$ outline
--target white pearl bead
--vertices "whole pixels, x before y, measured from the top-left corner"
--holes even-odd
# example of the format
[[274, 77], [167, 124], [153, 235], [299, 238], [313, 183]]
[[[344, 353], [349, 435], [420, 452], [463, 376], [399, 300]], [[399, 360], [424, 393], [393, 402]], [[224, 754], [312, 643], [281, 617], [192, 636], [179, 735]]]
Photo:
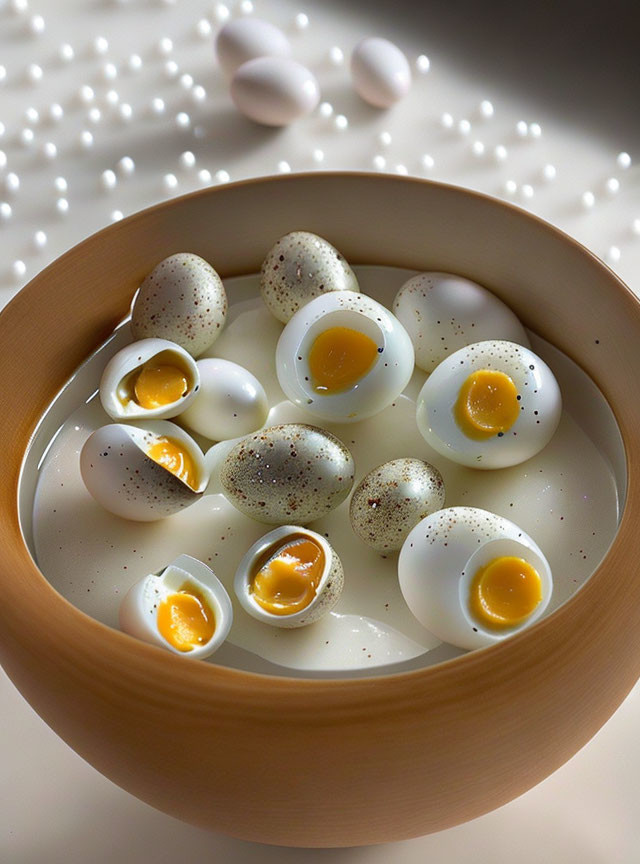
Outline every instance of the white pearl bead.
[[29, 24], [29, 28], [30, 32], [34, 35], [39, 35], [43, 33], [45, 29], [45, 23], [44, 18], [40, 15], [35, 15], [30, 18]]
[[494, 114], [494, 107], [492, 103], [488, 100], [482, 100], [479, 107], [479, 110], [482, 117], [487, 119], [492, 117]]
[[109, 46], [108, 40], [103, 36], [97, 36], [93, 41], [92, 45], [93, 51], [97, 56], [101, 56], [107, 53]]
[[143, 64], [142, 58], [136, 53], [130, 55], [127, 61], [127, 65], [128, 69], [132, 72], [138, 72], [142, 68]]
[[116, 106], [119, 103], [120, 97], [117, 91], [113, 89], [111, 89], [105, 94], [105, 98], [108, 104], [112, 106]]
[[0, 83], [3, 83], [6, 79], [7, 75], [7, 71], [5, 66], [0, 64]]
[[0, 150], [0, 170], [5, 168], [7, 164], [7, 159], [6, 154], [4, 151]]
[[176, 116], [175, 121], [177, 126], [182, 129], [186, 129], [190, 127], [191, 123], [190, 116], [185, 112], [179, 112]]
[[108, 169], [102, 172], [100, 181], [103, 188], [107, 190], [112, 190], [117, 185], [117, 180], [115, 172], [110, 169]]
[[521, 188], [521, 193], [523, 198], [528, 199], [532, 198], [534, 195], [534, 191], [533, 187], [529, 184], [523, 184]]
[[32, 129], [28, 128], [23, 128], [20, 133], [20, 141], [22, 145], [26, 147], [30, 147], [33, 143], [34, 139], [34, 133]]
[[57, 176], [54, 181], [54, 186], [57, 191], [63, 193], [67, 191], [68, 185], [66, 179], [61, 176]]
[[168, 78], [172, 79], [176, 77], [179, 73], [179, 69], [178, 65], [175, 61], [171, 60], [165, 63], [164, 68], [165, 74]]
[[495, 161], [500, 163], [506, 161], [508, 154], [507, 148], [503, 145], [497, 145], [494, 149], [493, 153]]
[[80, 101], [86, 104], [90, 103], [95, 99], [95, 94], [93, 88], [88, 85], [84, 85], [79, 89], [78, 94]]
[[472, 151], [473, 155], [479, 158], [485, 155], [485, 146], [483, 142], [479, 140], [475, 140], [472, 145]]
[[379, 171], [383, 171], [386, 167], [386, 160], [384, 156], [380, 155], [375, 155], [372, 161], [374, 168]]
[[12, 208], [8, 203], [3, 201], [4, 202], [0, 202], [0, 219], [6, 222], [11, 218], [12, 212]]
[[62, 107], [59, 103], [52, 103], [49, 107], [49, 116], [52, 122], [57, 123], [62, 119], [64, 115], [64, 111]]
[[28, 7], [28, 0], [11, 0], [11, 8], [13, 12], [19, 15], [27, 11]]
[[186, 90], [190, 90], [194, 85], [194, 81], [193, 77], [189, 74], [185, 73], [186, 74], [181, 75], [179, 81], [181, 87]]
[[12, 274], [16, 280], [22, 279], [25, 275], [27, 270], [25, 262], [19, 259], [13, 262], [12, 267]]
[[254, 6], [252, 0], [242, 0], [239, 7], [241, 15], [251, 15], [254, 10]]
[[616, 162], [619, 168], [626, 170], [631, 166], [632, 162], [631, 157], [628, 153], [623, 151], [618, 154], [616, 158]]
[[4, 125], [5, 124], [0, 121], [0, 137], [1, 139], [4, 135], [6, 130]]
[[471, 129], [471, 123], [466, 119], [461, 119], [458, 124], [458, 131], [461, 136], [466, 136], [470, 133]]
[[229, 173], [225, 170], [222, 169], [215, 172], [215, 179], [217, 183], [226, 183], [230, 181], [230, 177]]
[[332, 115], [334, 110], [332, 105], [328, 102], [322, 102], [319, 106], [318, 110], [320, 115], [324, 118], [329, 119]]
[[27, 69], [27, 76], [30, 82], [34, 84], [38, 83], [42, 80], [43, 76], [43, 72], [42, 67], [35, 63], [31, 63]]
[[58, 55], [61, 61], [68, 63], [72, 61], [75, 55], [73, 47], [68, 43], [64, 43], [60, 45], [58, 51]]
[[529, 125], [524, 121], [522, 120], [517, 122], [516, 127], [516, 132], [518, 136], [523, 138], [528, 136], [529, 132]]
[[159, 97], [153, 97], [151, 104], [151, 109], [154, 114], [159, 116], [165, 113], [165, 103], [163, 99]]
[[344, 115], [340, 114], [335, 117], [335, 121], [334, 121], [336, 129], [343, 131], [348, 128], [348, 118]]
[[94, 106], [89, 111], [87, 115], [88, 118], [91, 123], [96, 124], [100, 121], [101, 117], [101, 113], [99, 109]]
[[48, 141], [43, 144], [42, 149], [42, 153], [45, 159], [50, 161], [54, 160], [57, 156], [57, 148], [54, 142]]
[[408, 171], [407, 167], [403, 164], [398, 164], [395, 166], [395, 170], [397, 174], [405, 176], [408, 175]]
[[37, 125], [39, 121], [39, 114], [37, 110], [33, 107], [29, 107], [25, 110], [24, 114], [26, 121], [32, 125]]
[[178, 180], [176, 176], [172, 173], [168, 173], [163, 176], [163, 184], [165, 191], [171, 191], [178, 187]]
[[319, 148], [315, 148], [312, 153], [312, 159], [316, 164], [320, 164], [324, 162], [325, 155], [323, 151]]
[[165, 56], [169, 55], [173, 50], [173, 42], [170, 38], [165, 36], [161, 38], [157, 44], [157, 50], [160, 55]]
[[530, 124], [528, 130], [531, 137], [536, 139], [540, 138], [542, 134], [542, 130], [540, 124], [535, 122]]
[[416, 67], [419, 73], [426, 74], [430, 69], [430, 61], [427, 55], [422, 54], [417, 57], [416, 62]]
[[68, 212], [69, 208], [69, 202], [64, 198], [59, 198], [56, 202], [56, 209], [60, 215], [64, 215]]
[[187, 169], [191, 169], [195, 166], [196, 162], [196, 158], [193, 152], [189, 151], [184, 151], [179, 158], [179, 162], [182, 168]]
[[127, 156], [123, 156], [118, 162], [116, 167], [118, 171], [121, 176], [130, 176], [134, 173], [135, 169], [135, 162], [131, 157]]
[[338, 67], [342, 66], [344, 62], [344, 53], [339, 46], [333, 46], [329, 51], [328, 58], [329, 56], [329, 61], [333, 66]]
[[505, 182], [503, 188], [506, 195], [513, 196], [517, 191], [517, 184], [514, 180], [510, 179]]
[[454, 118], [450, 113], [446, 112], [441, 115], [440, 121], [443, 128], [447, 129], [451, 129], [454, 124]]
[[79, 140], [80, 144], [83, 149], [89, 149], [93, 146], [94, 140], [92, 133], [88, 130], [83, 130], [79, 136]]
[[385, 147], [389, 147], [392, 142], [392, 138], [391, 134], [387, 131], [381, 131], [377, 137], [377, 140], [380, 146]]
[[192, 89], [190, 94], [193, 101], [197, 103], [205, 101], [207, 95], [204, 87], [200, 85], [195, 85]]
[[116, 79], [118, 74], [117, 67], [112, 63], [110, 62], [105, 64], [102, 68], [102, 76], [104, 80], [108, 81], [112, 81]]
[[196, 32], [199, 37], [203, 39], [207, 39], [212, 33], [212, 28], [210, 22], [205, 18], [201, 18], [197, 23], [196, 28]]
[[429, 171], [433, 169], [435, 165], [435, 160], [431, 155], [427, 154], [423, 154], [421, 158], [421, 164], [424, 170]]
[[549, 163], [544, 166], [542, 172], [543, 179], [548, 182], [552, 181], [556, 178], [557, 174], [557, 170], [554, 165]]
[[43, 249], [47, 243], [47, 236], [45, 232], [41, 230], [35, 232], [33, 239], [33, 244], [36, 249], [39, 250]]
[[581, 201], [582, 205], [585, 209], [589, 209], [593, 207], [595, 203], [595, 198], [594, 194], [590, 191], [585, 191], [581, 197]]
[[608, 263], [614, 264], [620, 261], [621, 255], [621, 251], [618, 247], [613, 245], [607, 251], [605, 256]]
[[201, 184], [206, 185], [210, 183], [212, 179], [211, 172], [207, 169], [200, 169], [197, 174], [198, 180]]
[[613, 177], [607, 179], [605, 186], [606, 190], [609, 195], [613, 195], [617, 194], [620, 188], [620, 183], [618, 179]]
[[5, 189], [7, 193], [14, 194], [19, 190], [20, 186], [20, 180], [17, 174], [13, 172], [8, 172], [4, 179]]
[[113, 210], [110, 214], [110, 219], [112, 222], [116, 222], [122, 220], [123, 218], [123, 214], [121, 210]]
[[122, 102], [118, 107], [118, 111], [120, 119], [124, 122], [128, 122], [132, 119], [133, 115], [133, 111], [132, 106], [128, 103]]
[[301, 31], [307, 29], [309, 25], [309, 19], [306, 14], [301, 12], [296, 15], [294, 20], [294, 24], [296, 29]]
[[631, 227], [632, 233], [637, 236], [640, 236], [640, 218], [637, 218], [633, 220]]
[[278, 162], [277, 169], [279, 173], [291, 173], [291, 168], [290, 164], [286, 161], [283, 160]]
[[214, 12], [215, 17], [218, 22], [222, 22], [227, 21], [230, 16], [230, 12], [227, 6], [221, 3], [217, 3]]

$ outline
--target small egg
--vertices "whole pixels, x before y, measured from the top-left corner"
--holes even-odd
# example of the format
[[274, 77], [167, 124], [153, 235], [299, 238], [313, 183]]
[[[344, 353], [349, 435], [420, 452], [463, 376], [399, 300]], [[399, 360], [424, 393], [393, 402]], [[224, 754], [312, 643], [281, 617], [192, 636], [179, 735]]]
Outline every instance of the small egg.
[[409, 333], [415, 349], [416, 365], [428, 373], [450, 354], [468, 344], [491, 339], [499, 339], [516, 342], [521, 345], [529, 346], [529, 341], [524, 329], [515, 314], [497, 297], [485, 288], [470, 280], [454, 274], [439, 272], [424, 272], [410, 278], [400, 289], [393, 302], [393, 311]]
[[523, 629], [539, 619], [548, 605], [552, 591], [552, 576], [548, 562], [537, 544], [514, 523], [491, 512], [471, 507], [452, 507], [433, 513], [414, 527], [403, 544], [398, 561], [399, 584], [408, 607], [422, 625], [439, 638], [461, 648], [472, 649], [487, 646]]
[[387, 39], [376, 37], [368, 37], [359, 42], [353, 51], [351, 58], [351, 75], [354, 88], [361, 98], [373, 106], [380, 108], [388, 108], [408, 94], [411, 84], [411, 72], [407, 58], [398, 47]]
[[253, 617], [270, 625], [283, 628], [298, 628], [312, 623], [330, 611], [339, 599], [344, 581], [342, 564], [329, 542], [318, 533], [298, 526], [284, 525], [269, 532], [252, 545], [241, 561], [235, 575], [234, 590], [243, 608]]
[[511, 342], [497, 340], [474, 343], [455, 352], [435, 368], [420, 391], [417, 402], [417, 425], [423, 437], [437, 452], [462, 465], [484, 469], [502, 468], [518, 464], [534, 456], [549, 442], [559, 423], [562, 407], [561, 393], [553, 373], [544, 361], [529, 349]]
[[135, 339], [154, 337], [166, 339], [176, 343], [196, 357], [213, 344], [223, 328], [227, 311], [227, 298], [221, 279], [212, 266], [200, 257], [192, 253], [177, 253], [162, 260], [143, 281], [133, 303], [131, 325]]
[[289, 58], [279, 57], [260, 57], [246, 62], [237, 69], [232, 79], [230, 90], [233, 101], [240, 112], [257, 123], [269, 126], [285, 126], [312, 112], [319, 102], [320, 92], [316, 78], [307, 68]]
[[201, 385], [199, 393], [180, 416], [180, 421], [197, 433], [215, 441], [226, 440], [243, 436], [260, 428], [266, 421], [269, 409], [265, 390], [257, 378], [245, 368], [231, 361], [218, 358], [203, 358], [197, 362]]
[[424, 518], [444, 506], [445, 496], [444, 482], [439, 471], [429, 463], [413, 458], [401, 458], [382, 464], [367, 474], [355, 489], [350, 502], [350, 518], [352, 527], [357, 536], [382, 555], [399, 550], [411, 529]]
[[136, 521], [151, 521], [161, 519], [189, 506], [199, 500], [208, 480], [203, 453], [193, 439], [176, 424], [163, 420], [147, 421], [144, 425], [111, 424], [98, 428], [87, 439], [80, 453], [80, 467], [82, 478], [89, 493], [106, 510], [123, 518]]
[[101, 402], [107, 414], [115, 420], [166, 419], [179, 415], [198, 393], [200, 386], [200, 375], [195, 361], [187, 351], [175, 343], [162, 339], [149, 338], [141, 340], [124, 347], [109, 361], [102, 375], [99, 392]]
[[304, 424], [284, 424], [266, 428], [244, 438], [229, 451], [220, 469], [220, 481], [224, 494], [237, 509], [260, 522], [271, 524], [308, 523], [325, 515], [339, 505], [348, 495], [354, 480], [354, 460], [347, 447], [336, 437], [322, 429]]
[[268, 56], [289, 57], [291, 53], [291, 45], [285, 34], [278, 28], [269, 22], [257, 18], [250, 17], [231, 20], [221, 28], [216, 38], [215, 47], [218, 60], [221, 67], [229, 77], [244, 63], [256, 58]]
[[184, 553], [156, 574], [147, 575], [134, 584], [120, 604], [119, 613], [120, 626], [123, 631], [143, 641], [158, 645], [175, 654], [193, 659], [203, 659], [214, 653], [226, 639], [233, 621], [233, 610], [230, 598], [221, 582], [204, 563]]
[[350, 291], [337, 291], [315, 298], [295, 313], [282, 332], [276, 350], [276, 371], [281, 387], [290, 400], [318, 418], [330, 421], [355, 422], [374, 415], [389, 405], [403, 390], [411, 378], [414, 368], [414, 353], [410, 338], [402, 325], [385, 307], [365, 295]]
[[265, 303], [274, 316], [285, 324], [297, 310], [316, 297], [332, 291], [359, 291], [358, 281], [352, 269], [338, 250], [325, 239], [309, 232], [295, 231], [281, 237], [269, 251], [262, 264], [260, 278], [260, 290]]

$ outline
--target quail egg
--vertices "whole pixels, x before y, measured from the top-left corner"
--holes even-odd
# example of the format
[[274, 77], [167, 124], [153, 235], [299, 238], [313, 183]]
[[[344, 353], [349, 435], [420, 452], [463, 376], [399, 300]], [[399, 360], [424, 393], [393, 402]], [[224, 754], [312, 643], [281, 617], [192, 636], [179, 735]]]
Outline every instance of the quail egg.
[[320, 96], [319, 84], [314, 74], [305, 66], [287, 57], [279, 56], [261, 56], [247, 61], [236, 70], [231, 81], [230, 94], [237, 109], [251, 120], [262, 125], [278, 127], [287, 125], [312, 112], [318, 104]]
[[231, 20], [222, 27], [218, 33], [215, 42], [216, 53], [219, 64], [225, 73], [230, 77], [242, 64], [258, 57], [271, 56], [289, 57], [291, 53], [291, 45], [284, 32], [268, 21], [252, 17], [242, 17]]

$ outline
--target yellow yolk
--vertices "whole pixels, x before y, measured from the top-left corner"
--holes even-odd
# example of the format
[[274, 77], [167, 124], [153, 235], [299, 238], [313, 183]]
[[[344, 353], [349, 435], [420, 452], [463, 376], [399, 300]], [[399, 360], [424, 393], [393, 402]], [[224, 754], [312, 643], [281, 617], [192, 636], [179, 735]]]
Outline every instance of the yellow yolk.
[[180, 442], [164, 437], [158, 437], [146, 452], [151, 459], [173, 474], [195, 491], [198, 485], [197, 471], [192, 458]]
[[153, 409], [167, 405], [179, 400], [188, 391], [188, 380], [184, 371], [178, 367], [152, 360], [143, 366], [135, 378], [133, 389], [135, 400], [142, 408]]
[[209, 642], [215, 631], [215, 616], [209, 605], [201, 593], [187, 583], [177, 592], [169, 595], [159, 604], [157, 616], [158, 631], [168, 643], [181, 652], [187, 652]]
[[253, 577], [251, 584], [252, 595], [260, 607], [275, 615], [289, 615], [300, 611], [308, 606], [314, 599], [324, 571], [325, 559], [323, 550], [316, 542], [305, 536], [284, 544]]
[[484, 369], [475, 372], [468, 376], [460, 389], [458, 399], [455, 406], [455, 418], [462, 431], [467, 437], [477, 440], [484, 440], [507, 431], [514, 425], [519, 415], [518, 394], [515, 385], [510, 377], [502, 372]]
[[514, 626], [520, 623], [532, 614], [542, 599], [542, 583], [538, 573], [526, 560], [516, 557], [505, 556], [494, 559], [476, 573], [470, 588], [470, 608], [476, 619], [485, 627], [498, 630]]
[[309, 353], [309, 364], [314, 390], [319, 393], [327, 395], [350, 389], [369, 371], [378, 354], [378, 347], [372, 339], [362, 332], [344, 327], [333, 327], [322, 332], [315, 340]]

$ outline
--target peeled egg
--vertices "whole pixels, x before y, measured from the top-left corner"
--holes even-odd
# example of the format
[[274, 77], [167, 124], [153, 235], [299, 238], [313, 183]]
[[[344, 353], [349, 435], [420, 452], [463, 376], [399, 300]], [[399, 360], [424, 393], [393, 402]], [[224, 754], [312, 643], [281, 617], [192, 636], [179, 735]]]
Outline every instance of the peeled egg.
[[487, 511], [468, 507], [452, 507], [433, 513], [413, 528], [401, 549], [398, 566], [400, 588], [409, 608], [422, 625], [440, 639], [462, 648], [472, 649], [490, 645], [530, 625], [544, 613], [552, 594], [552, 576], [548, 562], [535, 542], [513, 522]]
[[202, 452], [193, 439], [177, 425], [168, 421], [155, 420], [137, 426], [122, 423], [106, 425], [94, 431], [85, 442], [80, 455], [80, 469], [86, 488], [96, 501], [109, 512], [126, 519], [138, 521], [150, 521], [161, 519], [189, 506], [199, 499], [207, 484], [207, 473]]
[[285, 628], [297, 628], [313, 623], [333, 608], [340, 596], [344, 581], [342, 563], [327, 540], [318, 533], [298, 526], [284, 525], [269, 532], [252, 545], [239, 564], [234, 581], [234, 590], [243, 608], [255, 618], [273, 626]]
[[410, 530], [425, 517], [444, 506], [445, 490], [440, 472], [431, 464], [415, 458], [401, 458], [382, 464], [367, 474], [355, 489], [350, 502], [350, 518], [353, 530], [364, 542], [383, 555], [400, 549]]
[[298, 311], [285, 326], [276, 348], [276, 371], [281, 387], [290, 400], [318, 418], [329, 421], [354, 422], [374, 415], [391, 403], [402, 391], [410, 380], [414, 367], [414, 351], [409, 336], [395, 316], [379, 303], [364, 295], [350, 291], [337, 291], [315, 298]]
[[287, 57], [257, 57], [245, 63], [236, 70], [231, 82], [231, 96], [238, 110], [257, 123], [269, 126], [285, 126], [314, 110], [319, 101], [320, 91], [316, 77], [305, 67]]
[[471, 343], [493, 339], [511, 341], [529, 347], [529, 341], [525, 331], [515, 314], [497, 297], [485, 288], [470, 280], [453, 274], [438, 272], [425, 272], [412, 277], [402, 285], [393, 303], [393, 312], [405, 327], [413, 342], [417, 366], [427, 372], [431, 372], [443, 360], [455, 351]]
[[101, 402], [107, 414], [114, 419], [167, 419], [180, 414], [200, 390], [200, 376], [196, 363], [189, 353], [178, 345], [167, 340], [150, 338], [138, 341], [124, 347], [111, 359], [105, 368], [101, 379], [99, 393]]
[[252, 373], [234, 362], [218, 358], [203, 358], [196, 363], [201, 383], [199, 392], [180, 416], [180, 421], [197, 433], [215, 441], [220, 441], [243, 436], [261, 427], [266, 421], [269, 409], [266, 394], [262, 385]]
[[222, 27], [217, 35], [215, 45], [217, 57], [220, 65], [224, 72], [230, 76], [243, 64], [248, 61], [259, 57], [270, 56], [288, 57], [291, 53], [291, 46], [289, 40], [281, 30], [269, 22], [261, 19], [250, 17], [233, 19]]
[[398, 47], [387, 39], [376, 37], [368, 37], [359, 42], [352, 53], [351, 62], [351, 75], [354, 88], [363, 99], [374, 107], [388, 108], [406, 95], [411, 87], [411, 72], [406, 56]]
[[354, 480], [354, 462], [350, 452], [340, 440], [328, 432], [317, 427], [296, 423], [268, 427], [244, 438], [228, 452], [221, 466], [219, 476], [224, 494], [237, 509], [258, 521], [271, 524], [308, 523], [325, 515], [339, 505], [348, 495]]
[[276, 242], [265, 258], [261, 268], [260, 287], [265, 304], [278, 320], [285, 323], [303, 306], [311, 300], [329, 292], [346, 290], [358, 292], [359, 288], [355, 274], [340, 252], [326, 240], [310, 232], [296, 231], [285, 235]]
[[183, 554], [157, 573], [146, 576], [133, 585], [122, 601], [119, 611], [120, 626], [122, 630], [143, 641], [158, 645], [178, 655], [195, 659], [202, 659], [212, 654], [227, 638], [233, 619], [233, 611], [230, 598], [221, 582], [203, 562]]
[[178, 344], [196, 357], [209, 347], [221, 332], [227, 314], [227, 298], [221, 279], [211, 265], [194, 253], [177, 253], [162, 260], [143, 281], [133, 303], [131, 325], [135, 339], [154, 337], [166, 339]]
[[562, 407], [560, 389], [552, 372], [545, 362], [529, 349], [508, 341], [485, 341], [470, 345], [455, 352], [436, 367], [423, 386], [417, 401], [417, 423], [422, 436], [437, 452], [462, 465], [484, 469], [494, 469], [518, 464], [534, 456], [549, 442], [559, 423]]

